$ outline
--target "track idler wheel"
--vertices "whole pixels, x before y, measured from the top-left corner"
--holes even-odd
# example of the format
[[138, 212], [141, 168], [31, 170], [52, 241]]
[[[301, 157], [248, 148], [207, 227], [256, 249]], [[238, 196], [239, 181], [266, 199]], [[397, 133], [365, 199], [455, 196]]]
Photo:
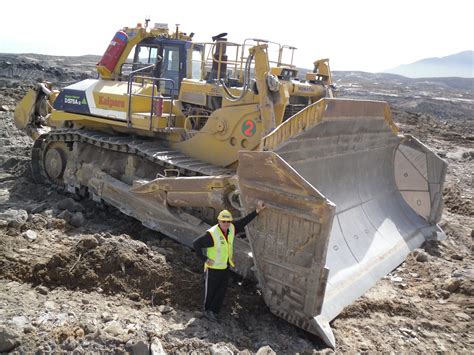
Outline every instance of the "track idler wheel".
[[59, 186], [64, 186], [63, 177], [67, 162], [67, 152], [68, 148], [62, 144], [54, 143], [45, 151], [44, 157], [44, 161], [43, 165], [45, 174], [52, 184]]

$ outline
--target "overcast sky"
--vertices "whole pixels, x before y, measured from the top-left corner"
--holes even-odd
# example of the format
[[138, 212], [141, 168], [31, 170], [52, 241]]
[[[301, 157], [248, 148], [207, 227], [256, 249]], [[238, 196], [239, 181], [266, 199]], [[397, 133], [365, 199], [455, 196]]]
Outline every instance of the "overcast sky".
[[181, 24], [180, 31], [195, 33], [194, 41], [210, 41], [210, 37], [221, 32], [229, 32], [228, 41], [241, 42], [246, 38], [263, 38], [297, 47], [295, 62], [297, 66], [311, 68], [315, 59], [330, 57], [332, 70], [358, 70], [376, 72], [429, 57], [440, 57], [473, 49], [473, 16], [474, 2], [469, 0], [386, 0], [353, 0], [269, 1], [249, 0], [227, 1], [193, 0], [159, 0], [121, 1], [92, 0], [70, 1], [9, 0], [2, 2], [0, 28], [0, 52], [11, 53], [36, 53], [56, 55], [67, 55], [102, 54], [116, 31], [125, 25], [130, 27], [150, 16], [152, 22], [168, 23], [172, 29], [176, 23]]

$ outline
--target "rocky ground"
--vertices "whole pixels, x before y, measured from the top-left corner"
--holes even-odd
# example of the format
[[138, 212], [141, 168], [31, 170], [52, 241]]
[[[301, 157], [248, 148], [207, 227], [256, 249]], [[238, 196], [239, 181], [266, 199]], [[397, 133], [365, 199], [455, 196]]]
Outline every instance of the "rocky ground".
[[[235, 278], [229, 290], [222, 315], [216, 323], [206, 320], [199, 311], [201, 287], [201, 264], [192, 251], [144, 227], [113, 209], [87, 200], [77, 201], [33, 182], [29, 169], [29, 153], [32, 141], [14, 127], [12, 111], [27, 89], [37, 80], [47, 79], [59, 84], [78, 80], [91, 75], [95, 57], [65, 58], [31, 55], [0, 55], [0, 351], [89, 352], [109, 351], [139, 354], [187, 352], [220, 354], [235, 353], [309, 353], [330, 351], [320, 340], [274, 316], [268, 311], [255, 284]], [[343, 311], [332, 323], [337, 343], [336, 351], [409, 351], [426, 352], [441, 351], [472, 352], [474, 341], [472, 330], [474, 279], [472, 248], [474, 221], [473, 194], [474, 149], [473, 98], [472, 84], [431, 81], [422, 84], [395, 76], [381, 78], [368, 73], [336, 73], [341, 96], [376, 98], [391, 102], [394, 117], [403, 132], [415, 135], [449, 162], [449, 169], [444, 193], [445, 207], [441, 223], [448, 237], [445, 241], [428, 243], [411, 253], [403, 264], [380, 281], [367, 294]]]

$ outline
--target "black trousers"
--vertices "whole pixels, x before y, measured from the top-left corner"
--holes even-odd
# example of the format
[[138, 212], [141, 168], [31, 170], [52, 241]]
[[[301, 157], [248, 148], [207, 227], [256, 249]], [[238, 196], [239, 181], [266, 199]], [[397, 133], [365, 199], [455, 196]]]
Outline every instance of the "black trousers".
[[218, 314], [222, 306], [227, 288], [230, 271], [227, 269], [222, 270], [216, 269], [207, 268], [204, 274], [204, 307], [205, 311], [211, 311]]

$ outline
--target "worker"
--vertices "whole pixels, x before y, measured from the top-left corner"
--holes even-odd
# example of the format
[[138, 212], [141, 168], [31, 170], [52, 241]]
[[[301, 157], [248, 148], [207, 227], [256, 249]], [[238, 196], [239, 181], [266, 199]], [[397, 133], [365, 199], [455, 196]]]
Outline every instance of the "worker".
[[[249, 223], [266, 207], [263, 201], [258, 201], [256, 210], [250, 213], [241, 219], [233, 220], [232, 215], [228, 210], [221, 211], [218, 216], [218, 223], [209, 229], [201, 236], [197, 238], [192, 242], [197, 255], [204, 263], [204, 315], [207, 319], [215, 321], [216, 317], [220, 310], [225, 296], [229, 275], [229, 267], [234, 267], [233, 256], [233, 247], [234, 237], [239, 233], [244, 231], [244, 227]], [[203, 249], [207, 249], [206, 253], [203, 253]]]

